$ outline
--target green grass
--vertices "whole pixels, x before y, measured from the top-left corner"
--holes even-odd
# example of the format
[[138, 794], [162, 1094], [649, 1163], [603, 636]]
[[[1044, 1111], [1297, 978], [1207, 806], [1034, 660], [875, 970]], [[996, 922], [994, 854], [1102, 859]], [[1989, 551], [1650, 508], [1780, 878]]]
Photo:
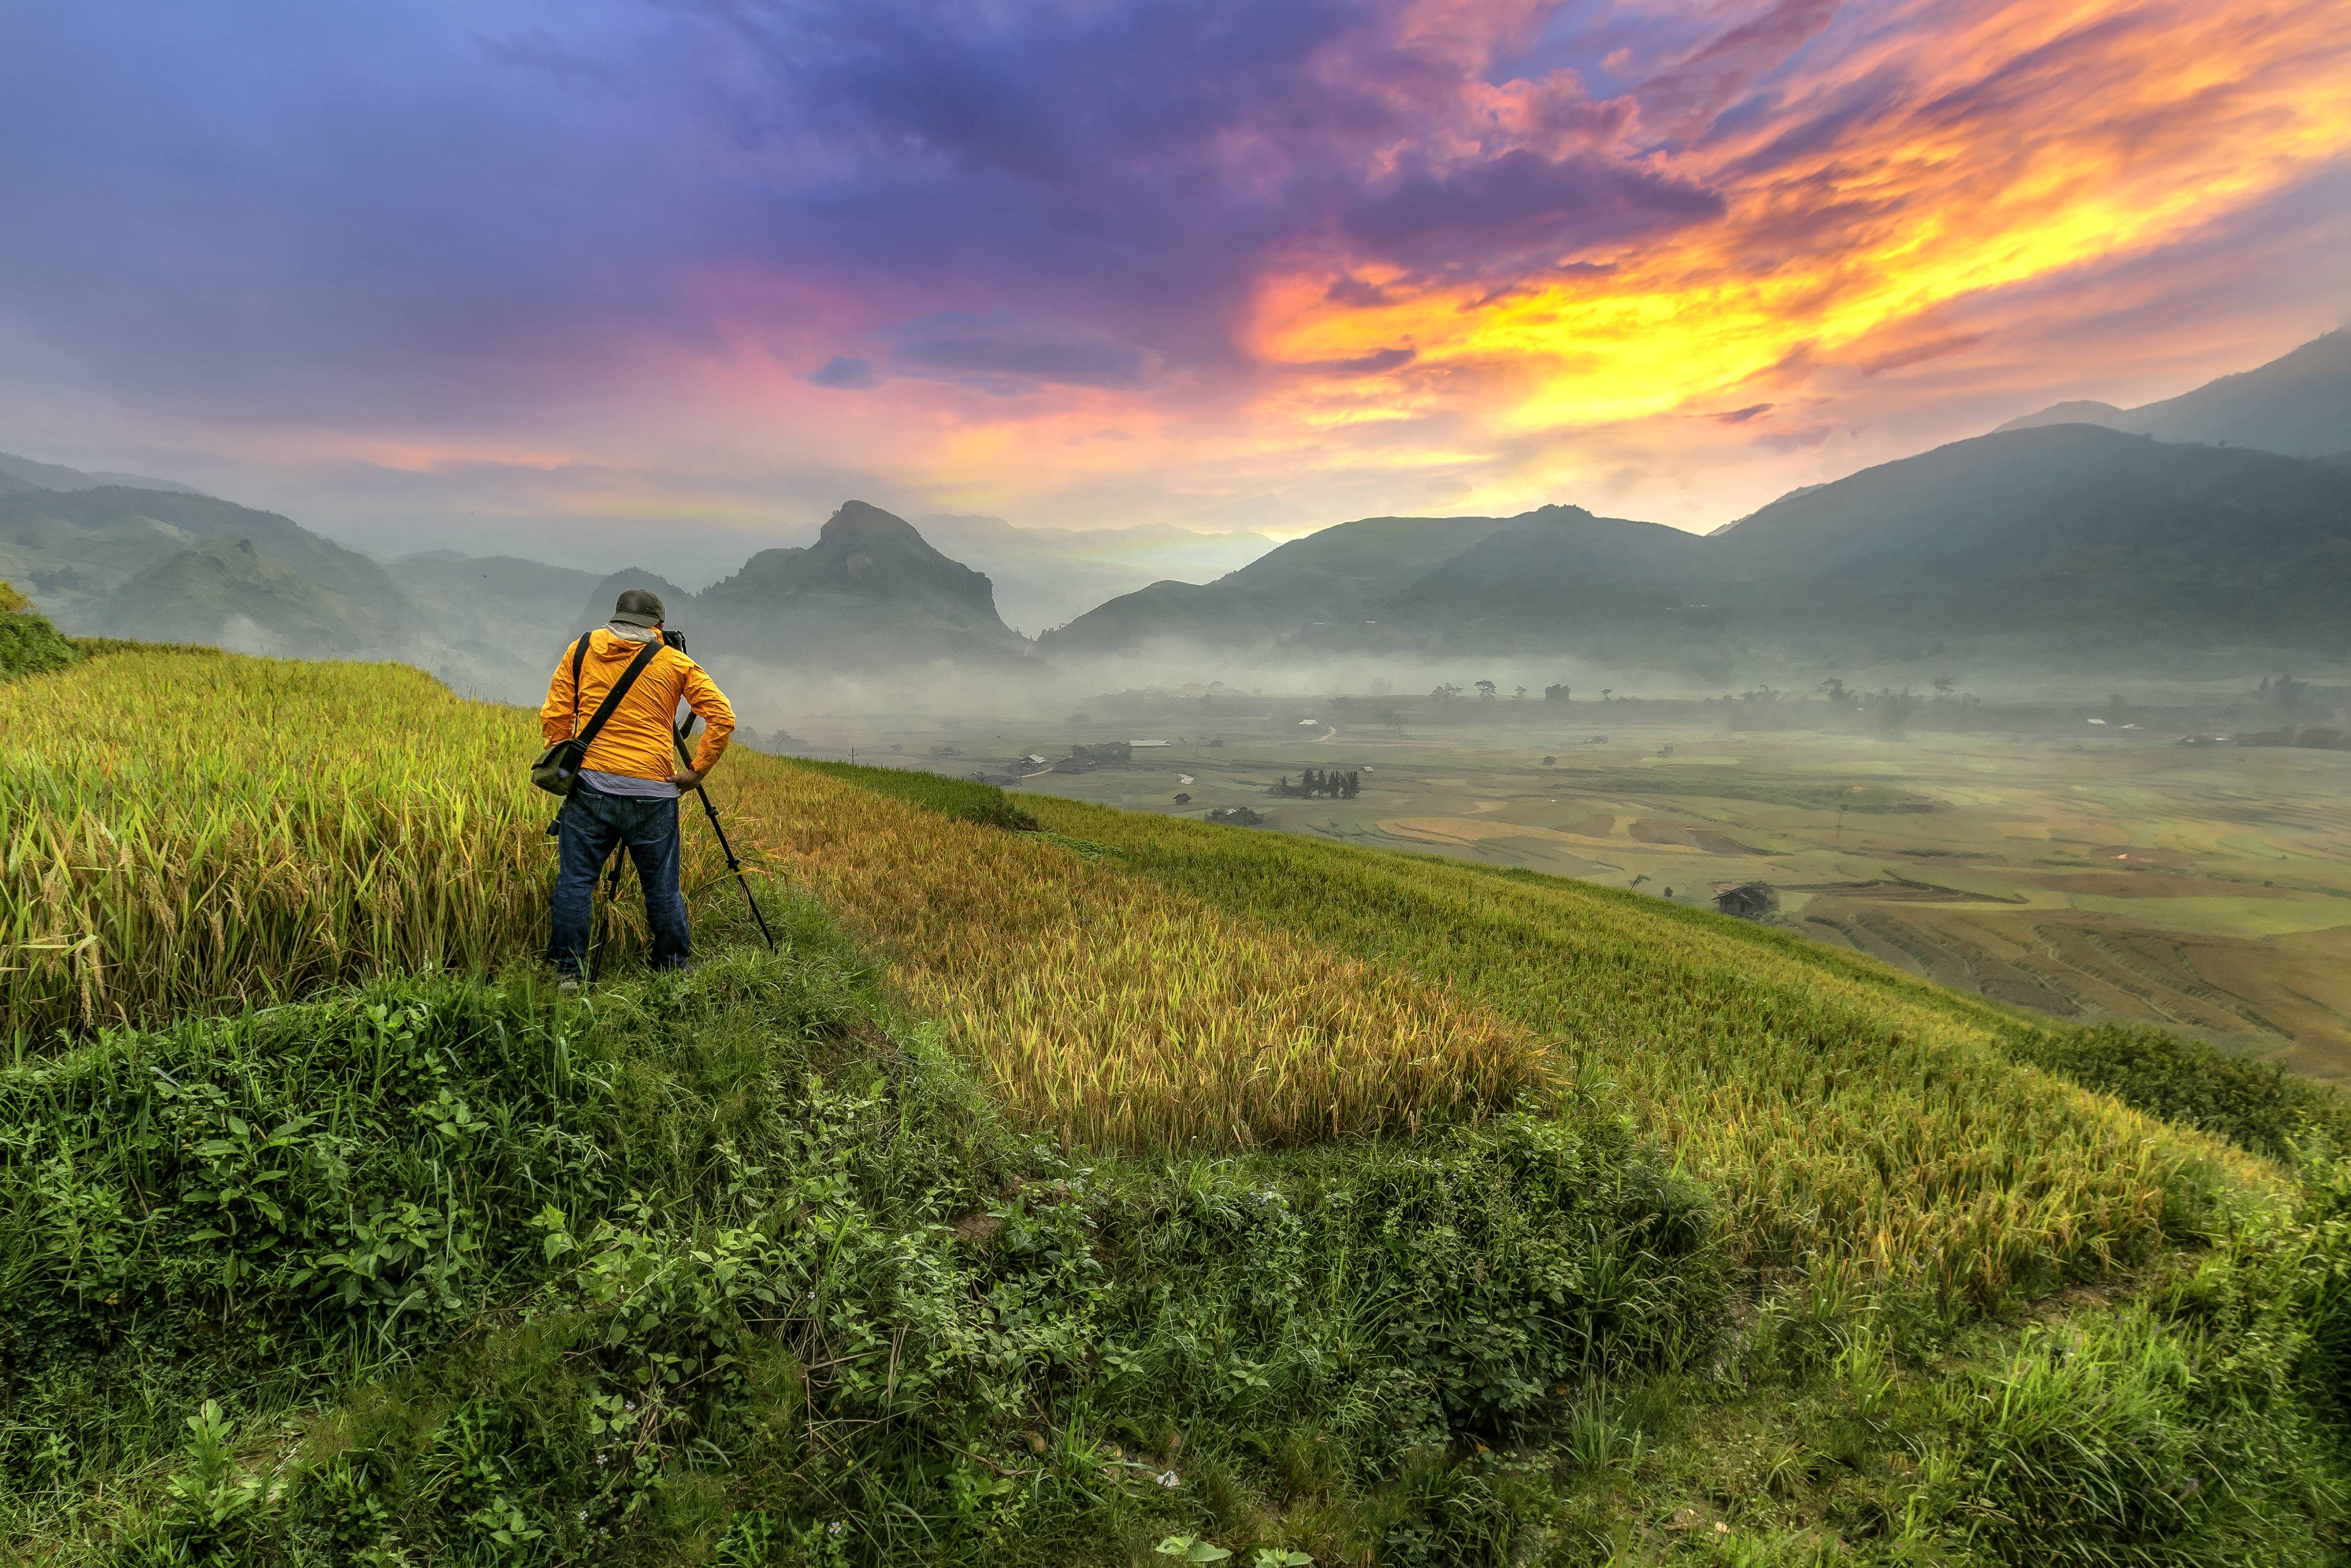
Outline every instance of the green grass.
[[[573, 1003], [529, 981], [415, 980], [156, 1031], [119, 1031], [0, 1071], [0, 1270], [12, 1306], [0, 1343], [0, 1535], [21, 1560], [52, 1562], [561, 1561], [617, 1549], [643, 1561], [817, 1560], [1060, 1563], [1196, 1516], [1277, 1438], [1315, 1457], [1325, 1506], [1299, 1525], [1326, 1554], [1403, 1507], [1385, 1490], [1408, 1456], [1527, 1423], [1565, 1386], [1687, 1360], [1708, 1343], [1719, 1289], [1701, 1198], [1656, 1167], [1612, 1117], [1516, 1118], [1392, 1147], [1277, 1159], [1091, 1165], [1011, 1135], [876, 988], [876, 974], [806, 901], [790, 904], [785, 956], [735, 950], [685, 979], [626, 979]], [[1295, 1538], [1270, 1513], [1262, 1540]]]

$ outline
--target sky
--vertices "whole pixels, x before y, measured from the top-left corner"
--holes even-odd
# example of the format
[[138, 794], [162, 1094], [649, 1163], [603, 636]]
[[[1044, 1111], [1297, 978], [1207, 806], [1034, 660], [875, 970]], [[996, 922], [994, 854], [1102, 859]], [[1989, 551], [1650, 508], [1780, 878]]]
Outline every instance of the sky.
[[908, 515], [980, 512], [1045, 528], [1161, 524], [1293, 534], [1361, 515], [1505, 514], [1555, 501], [1703, 530], [1804, 485], [1972, 434], [2063, 397], [2138, 403], [2262, 361], [2351, 319], [2351, 5], [2335, 0], [237, 0], [0, 2], [0, 451], [180, 478], [376, 549], [508, 549], [603, 568], [671, 550], [713, 565], [810, 526], [852, 495]]

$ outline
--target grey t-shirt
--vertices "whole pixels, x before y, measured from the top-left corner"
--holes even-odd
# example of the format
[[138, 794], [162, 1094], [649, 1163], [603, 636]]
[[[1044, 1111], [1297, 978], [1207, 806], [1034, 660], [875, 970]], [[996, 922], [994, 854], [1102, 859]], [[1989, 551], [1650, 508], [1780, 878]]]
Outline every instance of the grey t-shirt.
[[670, 800], [678, 799], [680, 792], [678, 787], [668, 780], [649, 779], [582, 768], [578, 775], [581, 781], [601, 793], [623, 797]]

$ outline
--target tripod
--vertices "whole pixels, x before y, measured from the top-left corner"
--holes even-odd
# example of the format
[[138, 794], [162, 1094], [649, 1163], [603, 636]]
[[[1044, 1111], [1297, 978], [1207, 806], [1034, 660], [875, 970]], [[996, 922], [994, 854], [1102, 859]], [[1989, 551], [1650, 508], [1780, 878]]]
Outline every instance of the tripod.
[[[775, 948], [775, 941], [744, 873], [741, 863], [732, 848], [705, 788], [697, 784], [693, 790], [700, 799], [728, 867], [745, 892], [747, 906], [771, 953]], [[681, 767], [690, 769], [693, 763], [686, 741], [698, 716], [690, 713], [673, 734]]]
[[[604, 946], [605, 924], [613, 903], [617, 901], [623, 874], [629, 858], [625, 846], [616, 844], [602, 873], [606, 904], [599, 910], [587, 959], [588, 978], [594, 979]], [[750, 913], [771, 953], [776, 947], [775, 939], [751, 890], [738, 857], [733, 850], [707, 792], [698, 785], [694, 791], [700, 798], [729, 869], [744, 890]], [[680, 766], [691, 768], [691, 755], [686, 742], [696, 718], [691, 715], [673, 734]]]

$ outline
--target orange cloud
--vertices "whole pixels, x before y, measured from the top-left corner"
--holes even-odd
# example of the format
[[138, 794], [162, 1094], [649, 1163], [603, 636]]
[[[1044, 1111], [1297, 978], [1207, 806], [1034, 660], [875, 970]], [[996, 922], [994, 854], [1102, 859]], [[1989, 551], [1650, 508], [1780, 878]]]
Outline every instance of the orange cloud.
[[[1743, 42], [1709, 46], [1660, 93], [1646, 94], [1619, 146], [1630, 161], [1722, 194], [1723, 216], [1583, 256], [1508, 290], [1353, 267], [1346, 256], [1309, 256], [1260, 279], [1244, 340], [1264, 362], [1291, 366], [1364, 365], [1399, 343], [1414, 354], [1383, 401], [1405, 409], [1447, 368], [1469, 368], [1495, 433], [1562, 432], [1634, 420], [1746, 388], [1792, 361], [1882, 372], [1970, 349], [1984, 333], [1937, 325], [1941, 311], [1991, 292], [2157, 250], [2309, 175], [2351, 148], [2351, 7], [2253, 4], [1915, 5], [1897, 26], [1880, 12], [1840, 37], [1819, 7], [1784, 4], [1767, 11]], [[1685, 130], [1748, 51], [1808, 43], [1808, 67], [1776, 84], [1776, 101], [1745, 131], [1640, 151], [1660, 117]], [[1313, 422], [1288, 390], [1269, 394], [1266, 406]]]

